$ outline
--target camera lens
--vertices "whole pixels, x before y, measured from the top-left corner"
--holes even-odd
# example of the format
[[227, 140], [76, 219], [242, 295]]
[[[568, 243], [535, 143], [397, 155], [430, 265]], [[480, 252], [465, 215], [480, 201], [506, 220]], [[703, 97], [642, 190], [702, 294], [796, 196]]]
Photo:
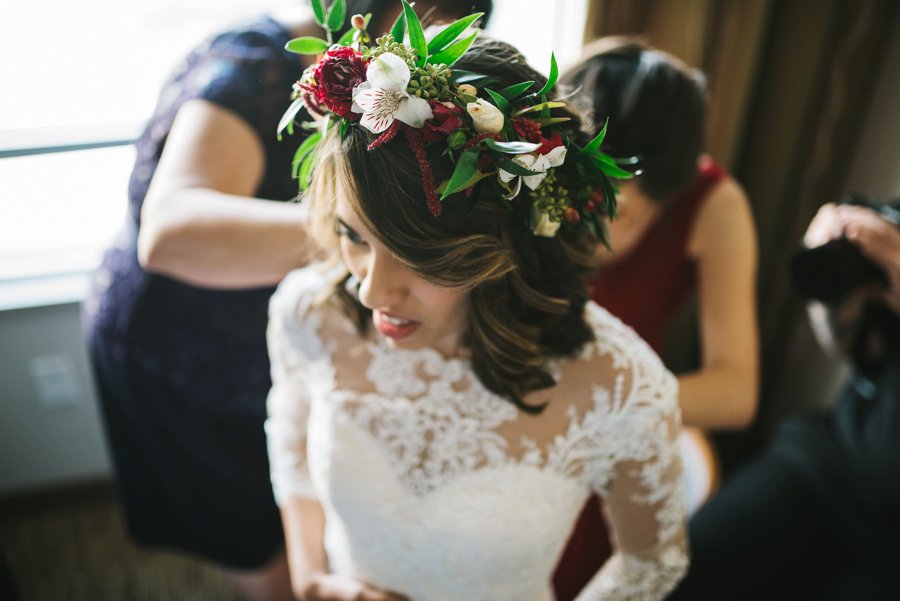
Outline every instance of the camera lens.
[[855, 245], [845, 238], [840, 238], [815, 248], [805, 248], [795, 253], [791, 263], [791, 273], [794, 284], [799, 293], [806, 298], [819, 300], [828, 303], [838, 301], [854, 290], [865, 284], [877, 282], [887, 286], [888, 280], [883, 269], [865, 257]]

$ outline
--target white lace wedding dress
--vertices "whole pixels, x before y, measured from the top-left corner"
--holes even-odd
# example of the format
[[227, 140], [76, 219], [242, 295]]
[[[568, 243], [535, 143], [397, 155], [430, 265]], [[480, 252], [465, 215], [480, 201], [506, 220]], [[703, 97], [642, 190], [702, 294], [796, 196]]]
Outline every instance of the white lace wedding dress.
[[325, 545], [332, 570], [408, 596], [413, 601], [545, 601], [553, 599], [550, 578], [581, 509], [592, 490], [605, 499], [617, 551], [577, 599], [662, 599], [687, 568], [680, 458], [676, 441], [680, 419], [676, 401], [676, 381], [644, 342], [603, 309], [590, 304], [587, 314], [597, 336], [575, 359], [560, 359], [551, 367], [559, 384], [529, 396], [529, 401], [549, 401], [541, 415], [528, 415], [483, 387], [465, 359], [448, 359], [433, 350], [407, 351], [392, 349], [379, 339], [360, 340], [348, 319], [330, 302], [321, 302], [326, 281], [311, 269], [294, 272], [282, 284], [271, 301], [269, 340], [274, 384], [268, 400], [269, 417], [266, 424], [274, 490], [279, 503], [293, 496], [318, 499], [326, 515]]

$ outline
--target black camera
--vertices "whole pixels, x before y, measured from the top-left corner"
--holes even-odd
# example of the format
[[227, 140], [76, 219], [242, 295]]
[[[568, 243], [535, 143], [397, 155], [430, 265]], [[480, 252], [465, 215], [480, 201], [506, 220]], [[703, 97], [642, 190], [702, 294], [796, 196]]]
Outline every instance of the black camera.
[[[791, 262], [791, 275], [795, 288], [804, 298], [817, 300], [827, 303], [838, 302], [851, 292], [865, 285], [872, 284], [888, 285], [888, 276], [881, 267], [864, 256], [858, 247], [847, 239], [843, 237], [817, 247], [800, 249], [794, 255]], [[874, 210], [882, 217], [893, 224], [900, 226], [900, 198], [881, 202], [858, 196], [848, 196], [839, 203], [861, 206]]]

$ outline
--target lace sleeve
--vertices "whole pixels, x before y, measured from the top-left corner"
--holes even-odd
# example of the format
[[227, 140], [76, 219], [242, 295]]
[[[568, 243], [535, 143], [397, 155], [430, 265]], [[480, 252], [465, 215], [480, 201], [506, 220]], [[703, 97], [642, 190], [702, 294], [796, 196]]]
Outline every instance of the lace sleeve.
[[276, 501], [280, 506], [290, 497], [315, 498], [306, 460], [307, 425], [310, 408], [311, 392], [314, 385], [315, 363], [324, 356], [306, 297], [302, 294], [305, 282], [302, 274], [294, 273], [286, 278], [271, 299], [267, 337], [271, 366], [272, 384], [267, 401], [267, 418], [265, 424], [272, 485]]
[[[625, 401], [619, 426], [627, 435], [627, 439], [619, 439], [624, 449], [620, 448], [604, 496], [615, 540], [616, 552], [579, 595], [576, 601], [612, 600], [621, 601], [644, 601], [664, 599], [686, 572], [688, 564], [681, 463], [677, 440], [680, 430], [680, 414], [677, 402], [677, 381], [653, 356], [651, 361], [635, 373], [630, 398]], [[597, 482], [595, 488], [602, 489], [605, 483]]]

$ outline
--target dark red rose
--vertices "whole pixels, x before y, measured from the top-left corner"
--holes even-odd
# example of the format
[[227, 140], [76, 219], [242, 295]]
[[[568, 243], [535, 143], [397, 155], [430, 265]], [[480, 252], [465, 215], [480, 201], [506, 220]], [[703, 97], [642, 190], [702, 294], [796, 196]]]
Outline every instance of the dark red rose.
[[439, 102], [431, 102], [433, 118], [425, 122], [422, 132], [423, 139], [428, 142], [433, 142], [443, 140], [461, 126], [461, 122], [462, 109], [454, 104], [450, 103], [450, 106]]
[[313, 89], [317, 102], [341, 117], [347, 117], [351, 113], [353, 88], [366, 81], [366, 63], [363, 59], [361, 54], [349, 47], [341, 47], [329, 49], [314, 68], [313, 73], [314, 84]]

